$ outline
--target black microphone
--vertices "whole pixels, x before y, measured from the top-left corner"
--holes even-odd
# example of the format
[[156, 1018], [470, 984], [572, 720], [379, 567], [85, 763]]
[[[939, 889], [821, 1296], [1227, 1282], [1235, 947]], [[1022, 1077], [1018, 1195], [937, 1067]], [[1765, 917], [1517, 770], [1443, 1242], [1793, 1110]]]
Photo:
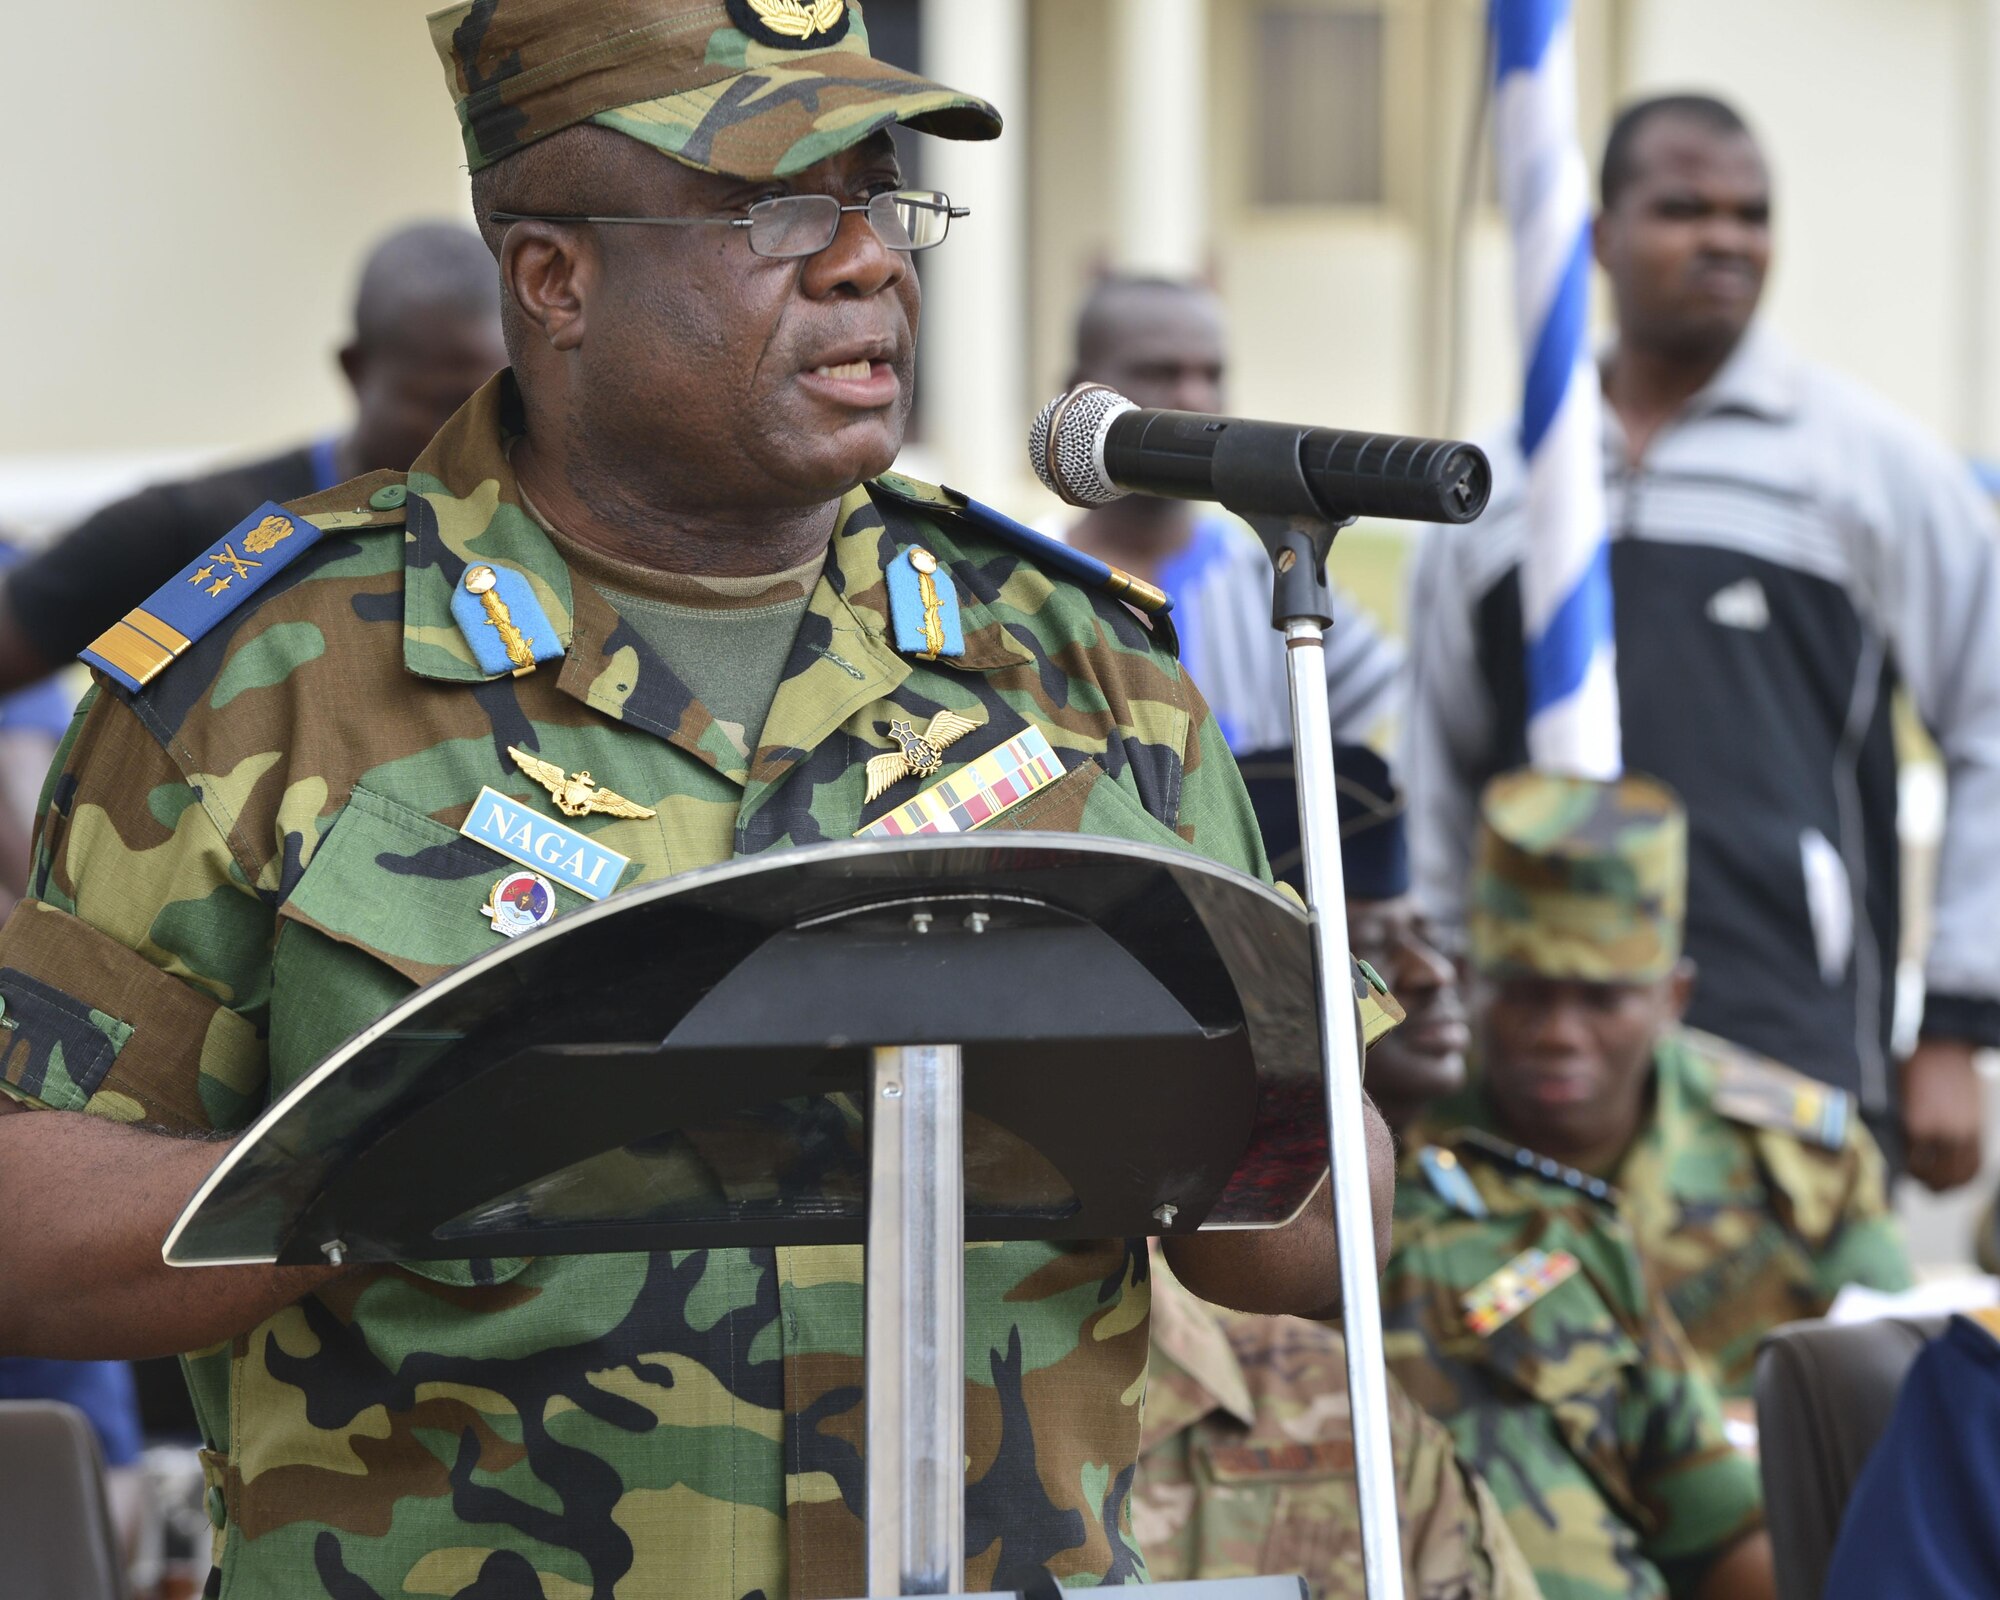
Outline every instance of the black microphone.
[[1056, 397], [1043, 408], [1030, 431], [1030, 454], [1037, 475], [1050, 490], [1072, 505], [1097, 506], [1131, 493], [1219, 502], [1239, 514], [1343, 520], [1359, 516], [1454, 523], [1470, 522], [1485, 508], [1491, 489], [1491, 467], [1483, 452], [1469, 443], [1311, 427], [1168, 410], [1143, 409], [1105, 385], [1085, 384]]

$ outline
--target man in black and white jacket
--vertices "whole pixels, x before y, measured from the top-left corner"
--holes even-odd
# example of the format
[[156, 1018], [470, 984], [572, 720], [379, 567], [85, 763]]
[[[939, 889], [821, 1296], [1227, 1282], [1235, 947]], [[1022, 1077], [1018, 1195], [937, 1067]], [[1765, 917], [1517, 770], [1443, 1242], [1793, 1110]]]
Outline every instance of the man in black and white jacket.
[[[1756, 140], [1732, 108], [1704, 97], [1674, 96], [1635, 104], [1617, 120], [1605, 150], [1596, 252], [1612, 286], [1619, 332], [1603, 363], [1605, 475], [1625, 764], [1678, 788], [1691, 814], [1688, 947], [1701, 972], [1689, 1021], [1853, 1093], [1886, 1149], [1933, 1189], [1967, 1183], [1978, 1170], [1981, 1122], [1973, 1049], [2000, 1043], [2000, 544], [1992, 512], [1966, 469], [1938, 443], [1850, 381], [1799, 359], [1753, 320], [1770, 258], [1770, 181]], [[1403, 756], [1420, 896], [1442, 926], [1459, 923], [1478, 791], [1489, 776], [1525, 760], [1525, 693], [1519, 571], [1525, 540], [1524, 465], [1511, 441], [1496, 450], [1493, 502], [1475, 525], [1427, 530], [1412, 579], [1410, 693]], [[1919, 1042], [1899, 1068], [1889, 1053], [1900, 903], [1892, 697], [1904, 685], [1945, 756], [1949, 801]]]

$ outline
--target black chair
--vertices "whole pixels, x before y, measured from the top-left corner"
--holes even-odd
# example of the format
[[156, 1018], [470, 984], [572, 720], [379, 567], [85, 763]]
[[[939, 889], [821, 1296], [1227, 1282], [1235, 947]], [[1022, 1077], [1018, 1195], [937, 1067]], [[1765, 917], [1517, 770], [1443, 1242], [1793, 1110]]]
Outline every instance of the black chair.
[[84, 1413], [71, 1405], [46, 1401], [0, 1401], [0, 1567], [8, 1600], [128, 1600], [126, 1577], [106, 1495], [103, 1466], [96, 1437]]
[[1907, 1371], [1927, 1343], [1941, 1333], [1948, 1318], [1942, 1315], [1835, 1326], [1820, 1320], [1794, 1323], [1773, 1331], [1759, 1349], [1754, 1380], [1759, 1429], [1761, 1473], [1775, 1558], [1779, 1600], [1820, 1600], [1848, 1500], [1865, 1462], [1885, 1430]]

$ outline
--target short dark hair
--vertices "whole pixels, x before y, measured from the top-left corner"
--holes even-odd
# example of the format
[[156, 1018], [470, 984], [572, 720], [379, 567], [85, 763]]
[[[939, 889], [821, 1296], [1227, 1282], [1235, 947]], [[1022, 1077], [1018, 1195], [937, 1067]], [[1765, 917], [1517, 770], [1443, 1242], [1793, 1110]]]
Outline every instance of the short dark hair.
[[1079, 370], [1091, 370], [1107, 359], [1115, 338], [1117, 310], [1128, 300], [1149, 295], [1214, 298], [1214, 286], [1198, 279], [1111, 271], [1100, 275], [1093, 283], [1078, 312], [1073, 332], [1073, 354]]
[[1675, 117], [1694, 122], [1713, 132], [1728, 135], [1739, 134], [1754, 138], [1746, 121], [1734, 107], [1713, 96], [1691, 93], [1676, 93], [1645, 98], [1628, 104], [1618, 114], [1607, 137], [1600, 172], [1600, 199], [1603, 210], [1611, 210], [1635, 176], [1634, 145], [1647, 124], [1661, 117]]
[[405, 335], [413, 317], [453, 315], [479, 320], [497, 315], [500, 304], [499, 283], [492, 256], [478, 234], [458, 223], [423, 221], [398, 229], [375, 245], [363, 267], [357, 289], [354, 312], [356, 342], [367, 350], [386, 348]]

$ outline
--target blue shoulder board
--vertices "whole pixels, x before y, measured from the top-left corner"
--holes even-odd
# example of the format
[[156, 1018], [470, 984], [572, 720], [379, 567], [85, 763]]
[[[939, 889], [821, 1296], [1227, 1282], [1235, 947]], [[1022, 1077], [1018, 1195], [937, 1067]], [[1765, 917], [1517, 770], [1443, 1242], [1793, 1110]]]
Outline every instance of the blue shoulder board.
[[952, 511], [992, 537], [1092, 589], [1102, 591], [1150, 615], [1168, 616], [1173, 608], [1172, 599], [1163, 590], [1036, 531], [997, 510], [948, 487], [933, 487], [890, 473], [873, 481], [873, 486], [921, 509]]
[[135, 693], [324, 536], [318, 526], [272, 502], [265, 502], [139, 606], [101, 635], [82, 654], [83, 660]]

